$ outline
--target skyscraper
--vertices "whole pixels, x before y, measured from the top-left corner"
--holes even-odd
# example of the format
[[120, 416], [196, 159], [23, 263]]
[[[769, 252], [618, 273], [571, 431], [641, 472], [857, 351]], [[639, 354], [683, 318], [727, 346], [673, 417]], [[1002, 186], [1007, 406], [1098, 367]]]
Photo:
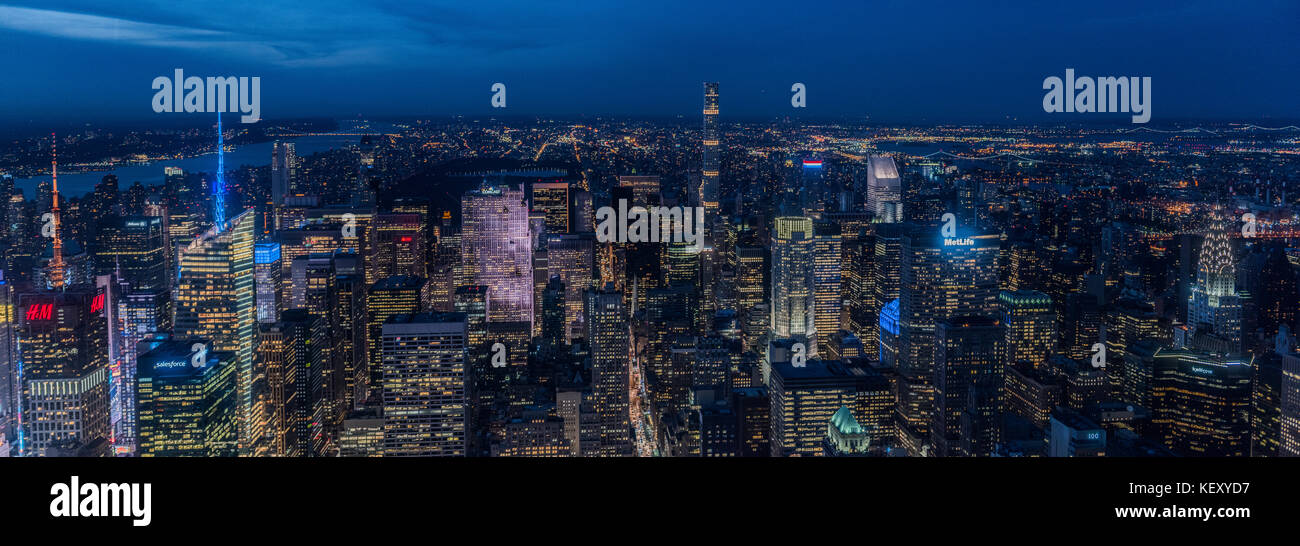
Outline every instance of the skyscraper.
[[843, 301], [842, 296], [842, 241], [838, 226], [827, 222], [819, 222], [814, 225], [813, 258], [814, 325], [817, 350], [822, 353], [829, 344], [831, 338], [840, 328]]
[[720, 144], [720, 135], [718, 123], [719, 105], [719, 87], [717, 82], [704, 82], [703, 132], [703, 150], [702, 173], [698, 201], [700, 205], [705, 207], [710, 218], [715, 214], [719, 206]]
[[234, 353], [206, 351], [206, 340], [173, 340], [161, 344], [139, 356], [137, 400], [139, 445], [140, 456], [148, 457], [169, 456], [203, 456], [212, 457], [233, 456], [237, 455], [236, 416], [235, 359]]
[[281, 210], [284, 205], [285, 197], [291, 194], [296, 188], [297, 169], [298, 159], [295, 153], [295, 143], [286, 141], [277, 141], [273, 144], [271, 168], [271, 209], [273, 216], [273, 226], [276, 231], [285, 228], [281, 221]]
[[867, 174], [867, 208], [881, 223], [894, 223], [902, 221], [901, 182], [897, 166], [891, 156], [874, 155], [869, 158]]
[[237, 415], [240, 453], [248, 453], [262, 432], [255, 429], [259, 422], [254, 410], [253, 354], [257, 339], [256, 292], [254, 254], [254, 232], [256, 216], [251, 208], [228, 220], [225, 226], [215, 226], [188, 244], [181, 252], [179, 278], [177, 282], [174, 329], [177, 337], [195, 337], [211, 340], [211, 351], [233, 353], [235, 357], [237, 397]]
[[255, 244], [255, 276], [257, 319], [258, 323], [272, 323], [276, 321], [284, 307], [281, 300], [282, 292], [282, 282], [281, 245], [276, 242]]
[[464, 313], [422, 313], [413, 315], [396, 315], [383, 325], [381, 346], [383, 378], [384, 456], [467, 456], [468, 450], [466, 368], [466, 325]]
[[591, 348], [592, 370], [592, 383], [595, 399], [595, 407], [600, 425], [600, 456], [631, 456], [629, 385], [629, 332], [621, 293], [608, 289], [589, 289], [584, 294], [586, 322], [586, 339]]
[[1034, 369], [1045, 365], [1057, 342], [1055, 314], [1050, 296], [1038, 291], [1026, 290], [1003, 291], [999, 294], [1000, 316], [1006, 332], [1005, 341], [1006, 354], [1004, 362], [1008, 365], [1014, 365], [1021, 362], [1028, 362]]
[[1216, 227], [1207, 236], [1202, 245], [1196, 271], [1196, 281], [1191, 287], [1189, 299], [1187, 322], [1197, 334], [1203, 333], [1222, 340], [1230, 351], [1240, 351], [1242, 340], [1242, 301], [1236, 290], [1236, 269], [1230, 241], [1224, 228], [1216, 221]]
[[900, 253], [901, 262], [899, 320], [900, 330], [898, 364], [900, 377], [898, 402], [901, 441], [912, 452], [919, 452], [928, 439], [933, 399], [933, 368], [935, 360], [935, 327], [938, 322], [950, 317], [966, 315], [995, 316], [997, 312], [999, 239], [997, 235], [979, 235], [944, 237], [935, 227], [913, 226], [902, 238]]
[[931, 439], [937, 456], [990, 456], [1001, 439], [1001, 422], [1004, 405], [1004, 377], [1005, 333], [1000, 320], [989, 317], [959, 316], [938, 321], [935, 332], [934, 408], [931, 426]]
[[18, 294], [17, 309], [20, 320], [17, 331], [20, 363], [16, 372], [21, 386], [22, 410], [19, 447], [24, 455], [43, 456], [52, 448], [89, 450], [96, 454], [107, 455], [110, 435], [110, 415], [107, 319], [105, 315], [105, 295], [89, 285], [78, 285], [57, 291], [41, 291]]
[[570, 342], [576, 337], [583, 335], [585, 319], [583, 312], [582, 292], [594, 284], [593, 274], [595, 255], [595, 238], [590, 234], [574, 234], [570, 235], [548, 235], [548, 274], [559, 276], [566, 289], [564, 300], [566, 308], [565, 312], [566, 342]]
[[772, 316], [771, 329], [775, 338], [789, 338], [800, 335], [807, 340], [809, 354], [815, 353], [815, 315], [813, 263], [814, 255], [813, 222], [808, 217], [780, 217], [775, 220], [775, 232], [773, 242], [771, 285]]
[[531, 325], [533, 318], [532, 244], [528, 220], [528, 205], [521, 190], [517, 185], [484, 183], [478, 190], [462, 196], [462, 251], [465, 281], [469, 284], [490, 286], [489, 321], [516, 322], [527, 322]]

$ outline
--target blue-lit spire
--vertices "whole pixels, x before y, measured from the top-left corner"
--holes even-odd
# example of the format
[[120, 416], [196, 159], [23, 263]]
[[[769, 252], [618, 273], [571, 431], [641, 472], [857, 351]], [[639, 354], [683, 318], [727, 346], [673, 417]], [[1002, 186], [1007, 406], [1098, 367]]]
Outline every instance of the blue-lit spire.
[[218, 232], [222, 231], [225, 221], [225, 190], [226, 192], [224, 177], [224, 137], [222, 126], [221, 113], [218, 111], [218, 163], [216, 177], [212, 186], [215, 229]]

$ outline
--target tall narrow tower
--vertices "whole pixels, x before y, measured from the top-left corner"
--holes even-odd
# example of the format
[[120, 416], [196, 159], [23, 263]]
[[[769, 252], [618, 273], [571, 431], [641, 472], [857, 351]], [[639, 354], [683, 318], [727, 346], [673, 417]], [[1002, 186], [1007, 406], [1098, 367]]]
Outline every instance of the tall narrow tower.
[[52, 132], [52, 193], [53, 197], [52, 210], [52, 235], [53, 255], [49, 265], [48, 278], [53, 288], [60, 289], [65, 286], [65, 269], [63, 260], [62, 245], [59, 228], [60, 224], [59, 195], [57, 181], [57, 136]]
[[719, 191], [718, 182], [720, 166], [719, 148], [720, 142], [718, 127], [719, 99], [718, 82], [704, 82], [703, 132], [703, 165], [699, 199], [700, 205], [705, 207], [711, 218], [719, 205]]
[[218, 137], [218, 142], [217, 146], [218, 154], [218, 164], [216, 176], [212, 187], [213, 201], [213, 218], [217, 232], [221, 232], [225, 223], [225, 195], [224, 164], [224, 135], [222, 127], [222, 122], [220, 113], [218, 113], [218, 123], [217, 127]]

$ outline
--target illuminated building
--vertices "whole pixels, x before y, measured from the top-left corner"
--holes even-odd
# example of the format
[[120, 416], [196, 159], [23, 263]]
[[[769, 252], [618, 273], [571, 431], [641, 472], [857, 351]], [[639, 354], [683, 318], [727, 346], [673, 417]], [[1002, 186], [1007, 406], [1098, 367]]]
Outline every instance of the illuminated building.
[[95, 257], [97, 275], [102, 275], [117, 272], [121, 278], [129, 282], [132, 289], [145, 290], [165, 290], [170, 287], [167, 268], [168, 249], [165, 245], [162, 218], [143, 216], [113, 217], [98, 222]]
[[1070, 408], [1060, 407], [1051, 414], [1050, 421], [1050, 431], [1048, 457], [1091, 457], [1106, 456], [1106, 432], [1102, 427]]
[[257, 340], [256, 325], [254, 250], [254, 232], [256, 215], [249, 209], [232, 218], [223, 226], [216, 226], [192, 241], [181, 252], [179, 277], [176, 290], [174, 330], [177, 337], [194, 337], [211, 340], [212, 352], [232, 352], [235, 356], [240, 453], [248, 453], [256, 439], [261, 437], [263, 431], [255, 429], [261, 421], [254, 413], [254, 394], [253, 354]]
[[384, 457], [421, 456], [466, 456], [468, 452], [466, 365], [466, 318], [460, 313], [396, 315], [384, 323], [381, 336], [382, 356], [382, 391], [384, 423]]
[[1000, 319], [977, 316], [957, 316], [938, 321], [935, 327], [934, 407], [930, 433], [936, 456], [990, 456], [1001, 439], [1001, 422], [1004, 405], [1004, 379], [1005, 331]]
[[281, 210], [285, 203], [285, 197], [293, 194], [297, 189], [297, 173], [299, 160], [295, 153], [295, 143], [286, 141], [277, 141], [273, 144], [271, 168], [271, 207], [274, 218], [273, 226], [276, 231], [288, 228], [281, 223]]
[[1197, 332], [1204, 332], [1226, 342], [1230, 351], [1239, 353], [1242, 343], [1242, 301], [1236, 290], [1236, 269], [1230, 241], [1225, 229], [1215, 229], [1206, 238], [1202, 245], [1196, 270], [1196, 282], [1191, 286], [1188, 307], [1187, 324]]
[[1020, 416], [1040, 429], [1047, 430], [1050, 424], [1051, 413], [1056, 406], [1063, 404], [1063, 388], [1060, 382], [1049, 374], [1046, 367], [1036, 368], [1026, 360], [1013, 364], [1008, 364], [1005, 369], [1005, 408], [1008, 413]]
[[207, 340], [168, 341], [139, 356], [137, 400], [139, 454], [144, 457], [185, 456], [229, 457], [237, 454], [236, 420], [235, 355], [228, 352], [211, 352], [206, 350]]
[[343, 422], [340, 438], [340, 457], [382, 457], [384, 452], [384, 420], [377, 410], [361, 410], [349, 414]]
[[[15, 437], [20, 413], [19, 394], [22, 387], [18, 384], [19, 354], [17, 331], [19, 324], [19, 315], [16, 308], [16, 294], [12, 285], [4, 277], [4, 270], [0, 268], [0, 438], [11, 439]], [[10, 444], [0, 448], [0, 454], [7, 455]]]
[[841, 237], [837, 225], [820, 222], [814, 226], [813, 251], [813, 266], [814, 328], [818, 350], [828, 345], [831, 336], [840, 330], [842, 303], [842, 276], [841, 272], [842, 258]]
[[704, 82], [703, 128], [703, 155], [701, 179], [698, 203], [704, 207], [711, 218], [716, 212], [719, 205], [720, 143], [720, 133], [718, 124], [719, 106], [719, 87], [717, 82]]
[[804, 367], [795, 367], [789, 362], [773, 363], [769, 384], [770, 400], [770, 441], [771, 457], [801, 456], [824, 456], [823, 444], [827, 425], [836, 411], [842, 406], [857, 407], [857, 390], [855, 377], [841, 362], [809, 359]]
[[281, 297], [283, 292], [281, 279], [282, 271], [280, 244], [273, 242], [255, 244], [255, 276], [257, 319], [258, 323], [272, 323], [278, 320], [279, 315], [283, 308]]
[[[1127, 297], [1122, 297], [1106, 310], [1105, 319], [1105, 337], [1107, 370], [1113, 389], [1122, 395], [1124, 389], [1123, 368], [1128, 346], [1144, 340], [1150, 340], [1160, 343], [1167, 337], [1162, 334], [1158, 316], [1153, 305]], [[1125, 400], [1134, 403], [1137, 401]]]
[[532, 184], [532, 210], [543, 213], [545, 226], [547, 234], [564, 234], [570, 232], [569, 187], [568, 182], [539, 182]]
[[400, 275], [383, 279], [371, 287], [366, 299], [366, 319], [368, 351], [367, 360], [370, 364], [370, 385], [377, 386], [382, 380], [383, 370], [377, 365], [381, 360], [380, 350], [384, 324], [391, 316], [418, 313], [425, 308], [423, 303], [428, 286], [428, 282], [421, 278]]
[[583, 295], [587, 320], [585, 338], [590, 346], [592, 365], [592, 384], [595, 407], [600, 429], [600, 456], [630, 456], [632, 452], [630, 433], [629, 376], [629, 334], [626, 314], [621, 293], [613, 290], [588, 289]]
[[872, 155], [869, 160], [867, 183], [867, 211], [873, 213], [880, 223], [894, 223], [903, 221], [901, 195], [901, 186], [898, 168], [891, 156]]
[[395, 275], [407, 275], [426, 278], [426, 254], [423, 225], [419, 214], [381, 214], [375, 217], [374, 226], [375, 240], [373, 244], [374, 252], [373, 256], [375, 272], [374, 279], [380, 279]]
[[896, 368], [898, 362], [899, 340], [899, 299], [894, 299], [886, 304], [879, 312], [878, 334], [879, 340], [879, 351], [878, 356], [880, 364], [887, 368]]
[[917, 226], [903, 236], [900, 250], [901, 264], [899, 307], [899, 340], [898, 369], [900, 377], [898, 407], [903, 445], [911, 452], [918, 452], [930, 438], [929, 429], [934, 398], [933, 385], [936, 345], [935, 332], [937, 323], [947, 318], [966, 315], [995, 316], [997, 312], [999, 239], [997, 235], [966, 235], [959, 230], [954, 238], [940, 237], [939, 229]]
[[1281, 371], [1282, 375], [1280, 390], [1281, 395], [1279, 415], [1280, 427], [1278, 442], [1278, 455], [1289, 457], [1300, 457], [1300, 353], [1296, 352], [1295, 348], [1287, 346], [1282, 354]]
[[1229, 356], [1213, 355], [1191, 351], [1158, 349], [1153, 356], [1154, 361], [1152, 402], [1155, 422], [1161, 430], [1165, 446], [1176, 453], [1187, 456], [1244, 456], [1249, 454], [1249, 410], [1251, 398], [1252, 362]]
[[520, 417], [510, 420], [501, 427], [501, 433], [494, 436], [490, 451], [492, 457], [571, 457], [571, 447], [568, 438], [565, 434], [565, 420], [559, 417], [549, 415], [544, 408], [534, 408], [523, 411]]
[[808, 354], [816, 354], [815, 333], [814, 273], [813, 269], [814, 251], [813, 226], [811, 219], [804, 217], [781, 217], [776, 219], [772, 258], [771, 291], [772, 311], [771, 328], [775, 338], [807, 337], [810, 343]]
[[335, 401], [338, 405], [336, 417], [341, 418], [354, 408], [361, 406], [368, 397], [370, 385], [370, 372], [368, 367], [366, 335], [368, 330], [367, 323], [367, 290], [362, 275], [353, 274], [337, 274], [333, 277], [329, 308], [332, 310], [329, 317], [332, 346], [333, 369], [343, 376], [335, 381], [332, 388]]
[[585, 329], [584, 322], [582, 292], [594, 284], [593, 274], [595, 251], [595, 240], [593, 234], [548, 235], [548, 274], [558, 275], [566, 288], [564, 299], [565, 307], [566, 342], [571, 342], [576, 337], [580, 337]]
[[738, 428], [739, 456], [746, 457], [768, 457], [771, 453], [769, 438], [771, 427], [771, 406], [767, 389], [760, 387], [737, 388], [733, 392], [733, 402], [739, 423]]
[[17, 307], [19, 318], [17, 332], [20, 363], [18, 369], [22, 410], [19, 446], [24, 455], [44, 456], [48, 450], [70, 441], [87, 448], [102, 444], [105, 454], [110, 436], [110, 409], [107, 317], [104, 311], [106, 295], [87, 285], [78, 285], [61, 290], [18, 294]]
[[465, 284], [490, 286], [489, 321], [527, 322], [531, 325], [533, 318], [532, 244], [528, 222], [528, 207], [522, 191], [517, 186], [484, 184], [479, 190], [467, 193], [462, 198], [462, 250]]
[[832, 416], [827, 425], [826, 439], [823, 448], [826, 456], [866, 456], [870, 448], [871, 438], [857, 421], [848, 407], [842, 405]]
[[358, 252], [352, 245], [356, 242], [345, 238], [341, 227], [336, 225], [311, 224], [294, 229], [282, 229], [277, 236], [281, 245], [280, 254], [282, 287], [281, 296], [284, 308], [292, 308], [294, 299], [294, 291], [302, 288], [294, 286], [292, 268], [296, 259], [311, 254], [331, 254], [337, 251]]
[[998, 298], [1001, 320], [1005, 327], [1006, 336], [1004, 345], [1006, 349], [1005, 363], [1009, 366], [1025, 361], [1035, 368], [1043, 366], [1056, 346], [1056, 317], [1050, 296], [1038, 291], [1026, 290], [1016, 291], [1002, 291]]

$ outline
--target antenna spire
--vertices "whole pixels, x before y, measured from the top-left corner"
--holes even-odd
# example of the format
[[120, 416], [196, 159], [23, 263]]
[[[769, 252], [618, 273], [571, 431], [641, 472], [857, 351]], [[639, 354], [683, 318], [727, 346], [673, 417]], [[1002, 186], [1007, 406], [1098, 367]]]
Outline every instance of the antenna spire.
[[57, 137], [56, 133], [51, 133], [52, 139], [52, 186], [53, 201], [52, 205], [53, 239], [53, 256], [48, 268], [48, 281], [54, 288], [63, 288], [65, 284], [65, 272], [62, 249], [62, 243], [59, 229], [60, 225], [59, 195], [57, 181]]

